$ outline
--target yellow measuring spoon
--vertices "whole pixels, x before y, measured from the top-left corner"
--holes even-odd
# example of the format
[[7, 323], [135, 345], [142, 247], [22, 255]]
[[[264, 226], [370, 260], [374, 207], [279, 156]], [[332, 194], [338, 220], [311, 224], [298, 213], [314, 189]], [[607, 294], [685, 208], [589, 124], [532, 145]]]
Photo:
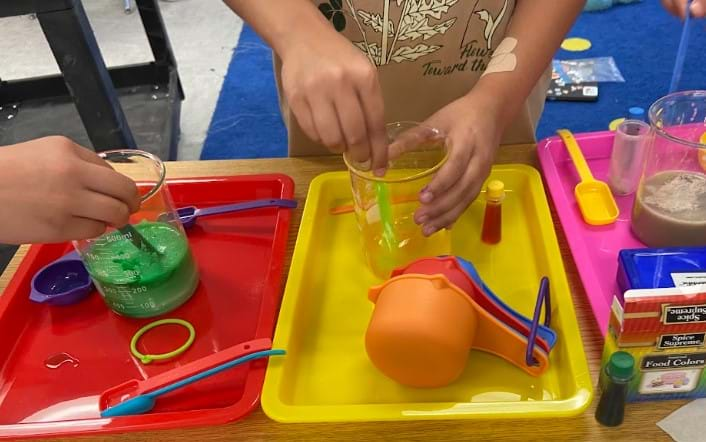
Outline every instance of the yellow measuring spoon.
[[618, 208], [611, 192], [607, 184], [594, 178], [588, 166], [579, 146], [572, 133], [566, 129], [558, 129], [557, 133], [565, 144], [582, 181], [577, 184], [574, 190], [575, 196], [584, 220], [587, 224], [594, 225], [605, 225], [613, 223], [617, 218], [619, 214]]

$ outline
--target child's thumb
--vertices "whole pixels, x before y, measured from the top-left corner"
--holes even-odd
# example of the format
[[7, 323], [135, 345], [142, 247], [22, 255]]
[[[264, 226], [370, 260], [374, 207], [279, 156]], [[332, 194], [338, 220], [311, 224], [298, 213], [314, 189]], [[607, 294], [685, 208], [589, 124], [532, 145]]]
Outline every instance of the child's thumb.
[[706, 0], [694, 0], [690, 7], [690, 12], [693, 17], [698, 18], [703, 18], [706, 14]]

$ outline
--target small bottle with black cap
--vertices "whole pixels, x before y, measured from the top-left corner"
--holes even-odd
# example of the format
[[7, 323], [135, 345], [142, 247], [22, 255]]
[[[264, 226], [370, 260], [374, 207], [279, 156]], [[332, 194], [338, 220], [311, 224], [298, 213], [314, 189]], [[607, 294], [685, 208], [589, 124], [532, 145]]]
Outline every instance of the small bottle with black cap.
[[633, 357], [629, 352], [619, 351], [612, 354], [608, 362], [605, 367], [603, 387], [601, 396], [595, 412], [595, 419], [601, 424], [605, 426], [618, 426], [623, 423], [626, 399], [628, 390], [628, 386], [633, 376], [635, 361]]

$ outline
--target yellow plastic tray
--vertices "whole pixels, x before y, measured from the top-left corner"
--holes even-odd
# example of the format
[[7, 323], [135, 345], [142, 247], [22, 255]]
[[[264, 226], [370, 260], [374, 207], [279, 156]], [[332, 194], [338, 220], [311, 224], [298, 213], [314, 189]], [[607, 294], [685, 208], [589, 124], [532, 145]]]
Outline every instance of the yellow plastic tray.
[[380, 374], [367, 357], [364, 346], [364, 334], [374, 305], [367, 298], [367, 288], [379, 282], [366, 266], [354, 213], [331, 215], [330, 209], [352, 201], [348, 172], [326, 173], [315, 178], [310, 186], [274, 338], [274, 347], [287, 349], [287, 357], [269, 359], [261, 405], [269, 418], [282, 422], [378, 421], [383, 420], [474, 418], [562, 417], [579, 414], [589, 405], [592, 395], [592, 386], [565, 273], [540, 175], [535, 169], [524, 165], [502, 165], [494, 168], [490, 177], [504, 181], [508, 192], [503, 205], [503, 239], [497, 246], [486, 246], [479, 240], [485, 199], [480, 197], [451, 230], [453, 253], [472, 261], [488, 285], [507, 303], [527, 316], [532, 314], [540, 279], [543, 275], [549, 276], [552, 306], [552, 327], [558, 332], [558, 341], [551, 354], [549, 370], [540, 378], [534, 378], [499, 358], [479, 351], [471, 352], [466, 370], [459, 380], [447, 387], [435, 389], [416, 389], [402, 386]]

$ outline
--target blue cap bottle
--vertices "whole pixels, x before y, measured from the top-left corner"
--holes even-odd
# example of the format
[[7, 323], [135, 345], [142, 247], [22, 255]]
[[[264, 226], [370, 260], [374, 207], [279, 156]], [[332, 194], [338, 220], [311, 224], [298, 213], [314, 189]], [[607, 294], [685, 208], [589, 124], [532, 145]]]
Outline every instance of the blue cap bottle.
[[628, 109], [628, 114], [627, 119], [630, 120], [635, 120], [646, 121], [645, 109], [641, 108], [642, 107], [633, 106]]

